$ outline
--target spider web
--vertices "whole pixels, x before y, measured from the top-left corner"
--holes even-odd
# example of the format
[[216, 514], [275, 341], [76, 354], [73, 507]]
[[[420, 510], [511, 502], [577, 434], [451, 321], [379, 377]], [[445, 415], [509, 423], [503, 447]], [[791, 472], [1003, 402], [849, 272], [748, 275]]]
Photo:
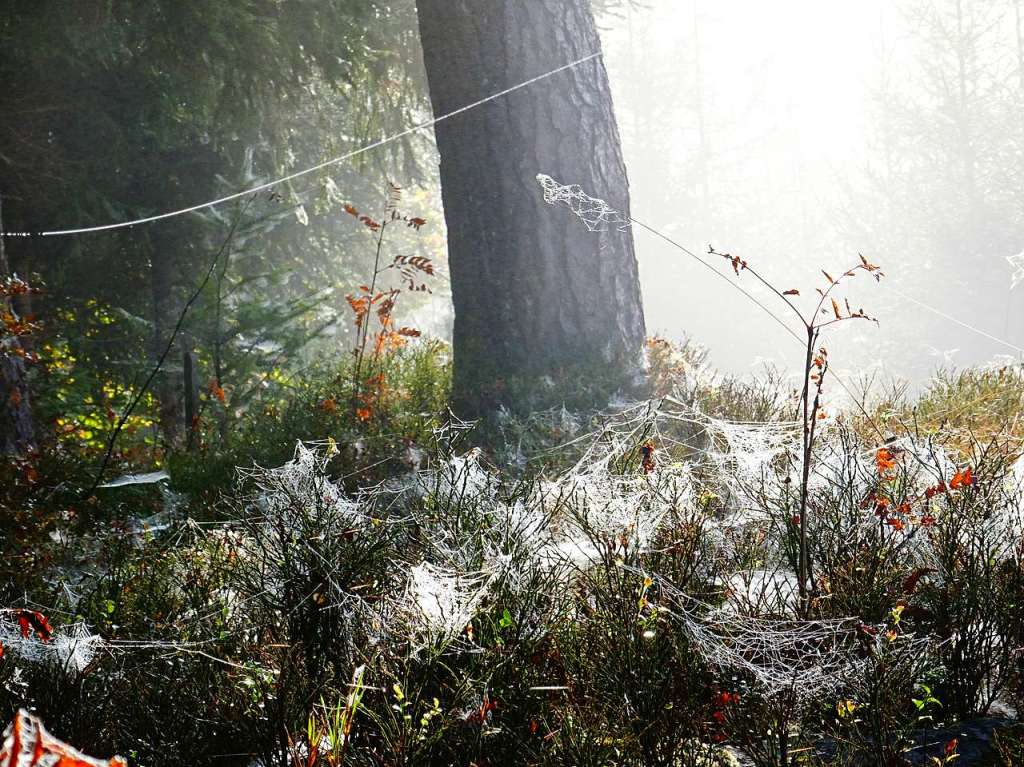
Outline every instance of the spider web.
[[439, 566], [425, 561], [411, 568], [406, 588], [403, 594], [393, 601], [394, 616], [407, 627], [413, 640], [426, 644], [451, 642], [468, 625], [474, 616], [487, 590], [490, 580], [489, 574], [483, 572], [468, 574]]
[[763, 511], [757, 499], [757, 491], [773, 468], [776, 461], [795, 450], [800, 427], [800, 422], [735, 422], [707, 417], [707, 429], [712, 437], [712, 444], [707, 451], [707, 457], [718, 470], [718, 474], [722, 482], [735, 497], [741, 514], [756, 514]]
[[30, 663], [47, 663], [72, 676], [80, 674], [89, 666], [96, 655], [105, 645], [104, 639], [98, 635], [91, 633], [85, 623], [74, 623], [53, 634], [46, 642], [32, 635], [25, 636], [20, 626], [8, 614], [0, 613], [0, 647], [13, 656]]
[[630, 226], [630, 220], [608, 205], [604, 200], [587, 195], [579, 185], [562, 185], [546, 174], [538, 174], [536, 178], [543, 191], [544, 202], [551, 205], [564, 204], [578, 217], [591, 232], [607, 231], [611, 225], [622, 232]]
[[751, 615], [708, 605], [686, 595], [658, 575], [655, 580], [673, 606], [667, 611], [693, 643], [700, 656], [711, 665], [748, 674], [770, 696], [792, 690], [802, 700], [839, 688], [854, 675], [862, 671], [866, 661], [858, 652], [858, 622], [853, 619], [802, 620]]
[[1017, 287], [1017, 285], [1024, 282], [1024, 250], [1019, 253], [1005, 258], [1014, 270], [1011, 279], [1011, 290]]

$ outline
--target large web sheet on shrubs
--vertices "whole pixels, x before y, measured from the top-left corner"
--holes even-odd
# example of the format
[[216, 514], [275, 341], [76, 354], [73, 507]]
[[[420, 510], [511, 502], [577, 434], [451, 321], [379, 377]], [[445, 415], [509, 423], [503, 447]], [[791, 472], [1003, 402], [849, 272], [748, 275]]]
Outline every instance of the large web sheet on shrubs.
[[4, 653], [32, 663], [45, 663], [63, 671], [71, 677], [81, 674], [92, 662], [104, 645], [104, 640], [98, 635], [92, 633], [84, 623], [78, 622], [63, 626], [54, 632], [40, 632], [19, 618], [22, 614], [31, 614], [32, 611], [9, 610], [0, 612], [0, 646]]
[[[474, 645], [466, 629], [499, 588], [524, 594], [544, 571], [554, 597], [573, 600], [572, 580], [594, 564], [632, 552], [654, 551], [660, 534], [677, 519], [681, 509], [696, 509], [703, 488], [726, 484], [738, 493], [783, 472], [800, 434], [793, 422], [743, 423], [708, 416], [677, 398], [625, 405], [604, 414], [591, 432], [575, 436], [563, 446], [579, 458], [571, 469], [510, 496], [504, 477], [487, 467], [479, 450], [458, 453], [445, 446], [429, 468], [349, 496], [330, 475], [330, 460], [338, 452], [335, 443], [297, 444], [293, 459], [278, 468], [252, 468], [241, 473], [253, 494], [246, 521], [251, 532], [298, 524], [302, 512], [319, 508], [331, 523], [297, 545], [317, 549], [317, 538], [367, 533], [389, 525], [414, 525], [423, 543], [394, 564], [391, 580], [374, 601], [346, 593], [342, 582], [326, 603], [348, 614], [352, 625], [370, 624], [375, 642], [405, 642], [415, 653], [429, 646], [456, 652]], [[799, 620], [789, 573], [722, 572], [719, 561], [708, 565], [708, 576], [720, 575], [721, 602], [698, 602], [655, 573], [663, 608], [708, 664], [736, 672], [770, 694], [789, 691], [808, 696], [835, 688], [862, 670], [869, 636], [853, 619]], [[0, 639], [11, 653], [33, 662], [48, 662], [80, 672], [103, 650], [161, 649], [188, 652], [196, 649], [170, 642], [106, 642], [82, 625], [65, 626], [50, 643], [23, 637], [17, 624], [0, 619]], [[731, 538], [721, 530], [738, 525], [761, 531], [758, 517], [731, 518], [729, 508], [707, 513], [704, 521], [717, 557], [729, 559]], [[949, 472], [951, 463], [933, 448], [900, 444], [920, 468], [922, 485], [934, 482], [932, 474]], [[283, 562], [270, 558], [263, 562], [268, 590], [281, 587]], [[638, 447], [648, 443], [656, 447], [650, 472], [637, 467]], [[447, 444], [455, 443], [464, 429], [457, 425], [440, 436]], [[339, 563], [323, 560], [325, 581], [331, 583]], [[872, 471], [869, 450], [854, 444], [868, 474]], [[475, 534], [467, 537], [454, 521], [460, 516]], [[826, 453], [818, 470], [828, 479], [829, 465]], [[254, 548], [240, 545], [240, 556], [249, 556]], [[864, 518], [877, 525], [868, 509]]]
[[662, 577], [656, 580], [671, 606], [667, 610], [708, 664], [748, 675], [763, 690], [773, 695], [788, 691], [807, 699], [840, 687], [863, 668], [864, 661], [858, 652], [858, 622], [850, 619], [800, 620], [792, 616], [767, 617], [745, 614], [731, 606], [716, 607], [699, 602], [675, 588]]

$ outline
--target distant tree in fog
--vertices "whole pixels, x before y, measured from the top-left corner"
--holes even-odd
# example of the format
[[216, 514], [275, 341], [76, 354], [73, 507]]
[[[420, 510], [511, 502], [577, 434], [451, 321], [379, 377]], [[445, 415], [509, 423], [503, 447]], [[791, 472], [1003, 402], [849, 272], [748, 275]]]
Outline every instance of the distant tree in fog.
[[[909, 38], [898, 45], [881, 45], [872, 99], [873, 118], [871, 158], [843, 216], [847, 239], [855, 248], [870, 250], [888, 264], [895, 264], [893, 278], [906, 289], [962, 319], [981, 321], [992, 333], [1013, 335], [1015, 308], [1009, 302], [1010, 270], [1005, 258], [1024, 249], [1024, 48], [1020, 0], [993, 3], [979, 0], [906, 0], [898, 5]], [[929, 331], [976, 347], [980, 340], [931, 316], [915, 320], [908, 315], [907, 322], [918, 322]], [[889, 39], [896, 41], [897, 34], [887, 30]]]

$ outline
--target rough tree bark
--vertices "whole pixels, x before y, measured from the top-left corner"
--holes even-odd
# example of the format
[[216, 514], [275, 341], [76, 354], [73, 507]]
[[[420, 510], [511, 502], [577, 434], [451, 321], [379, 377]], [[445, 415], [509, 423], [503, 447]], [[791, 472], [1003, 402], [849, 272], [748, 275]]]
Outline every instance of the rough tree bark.
[[[0, 334], [0, 409], [0, 454], [23, 456], [35, 448], [35, 433], [30, 400], [30, 392], [25, 360], [20, 354], [23, 348], [20, 340], [15, 334], [3, 339], [4, 334]], [[3, 236], [2, 201], [0, 196], [0, 283], [12, 276], [5, 249], [5, 240]], [[0, 299], [0, 316], [18, 321], [17, 310], [9, 296], [3, 295]]]
[[[645, 331], [631, 231], [588, 232], [568, 209], [545, 206], [535, 176], [542, 172], [565, 184], [579, 184], [591, 196], [602, 198], [618, 211], [629, 213], [628, 186], [605, 66], [599, 57], [436, 125], [455, 314], [453, 405], [459, 415], [479, 416], [502, 404], [532, 407], [550, 403], [550, 380], [589, 385], [602, 381], [604, 394], [636, 374]], [[435, 116], [441, 115], [601, 49], [589, 0], [417, 0], [422, 45]]]

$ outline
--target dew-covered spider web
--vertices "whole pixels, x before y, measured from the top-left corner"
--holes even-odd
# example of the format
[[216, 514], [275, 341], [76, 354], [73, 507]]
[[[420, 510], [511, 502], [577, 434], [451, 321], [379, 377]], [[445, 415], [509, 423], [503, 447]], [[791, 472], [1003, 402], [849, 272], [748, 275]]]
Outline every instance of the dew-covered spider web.
[[796, 445], [801, 422], [736, 422], [707, 416], [708, 429], [721, 444], [713, 444], [707, 453], [719, 467], [740, 482], [752, 483], [759, 480], [775, 461]]
[[801, 425], [799, 422], [735, 422], [707, 416], [707, 430], [711, 437], [706, 456], [717, 471], [717, 476], [734, 498], [737, 512], [744, 514], [756, 513], [761, 505], [757, 499], [758, 491], [770, 475], [784, 466], [790, 466], [797, 459]]
[[38, 636], [36, 632], [25, 628], [15, 619], [16, 611], [0, 611], [0, 645], [5, 653], [25, 661], [50, 665], [72, 677], [79, 675], [90, 665], [97, 654], [105, 645], [103, 638], [91, 632], [85, 624], [80, 622], [67, 625], [49, 636]]
[[564, 204], [578, 217], [591, 232], [606, 231], [613, 227], [621, 232], [630, 226], [630, 220], [607, 204], [604, 200], [587, 195], [579, 185], [562, 185], [546, 174], [538, 174], [536, 178], [542, 189], [544, 201], [551, 205]]
[[1024, 283], [1024, 250], [1019, 253], [1005, 258], [1014, 271], [1011, 277], [1011, 290], [1017, 287], [1018, 284]]
[[[877, 636], [852, 619], [803, 620], [796, 609], [795, 578], [774, 544], [763, 499], [746, 490], [784, 478], [794, 468], [787, 456], [799, 442], [799, 425], [791, 421], [741, 422], [707, 415], [680, 395], [651, 401], [616, 403], [598, 417], [570, 423], [562, 409], [549, 416], [564, 432], [569, 468], [510, 492], [514, 482], [493, 467], [479, 449], [457, 452], [463, 426], [452, 425], [438, 437], [446, 443], [432, 461], [393, 480], [349, 494], [329, 466], [339, 447], [333, 442], [298, 444], [293, 459], [278, 467], [239, 471], [250, 489], [235, 527], [209, 532], [259, 571], [260, 594], [276, 594], [289, 577], [305, 584], [310, 574], [264, 546], [280, 528], [297, 534], [287, 542], [290, 557], [302, 552], [318, 575], [304, 599], [344, 614], [345, 625], [364, 627], [370, 643], [404, 644], [415, 654], [428, 646], [446, 652], [476, 651], [471, 626], [495, 594], [521, 594], [543, 582], [554, 601], [573, 598], [572, 584], [596, 564], [627, 561], [627, 556], [661, 552], [673, 530], [694, 529], [702, 538], [700, 582], [715, 584], [723, 598], [698, 601], [653, 573], [660, 595], [655, 601], [709, 665], [735, 672], [769, 694], [789, 692], [807, 697], [839, 687], [863, 669]], [[82, 673], [98, 652], [155, 651], [208, 654], [196, 643], [106, 641], [76, 623], [63, 628], [47, 643], [25, 636], [16, 621], [0, 619], [0, 640], [13, 655]], [[390, 555], [393, 565], [371, 593], [348, 589], [339, 558], [320, 553], [327, 540], [367, 540], [391, 529], [413, 535]], [[908, 442], [891, 443], [908, 464], [907, 479], [925, 489], [954, 468], [940, 451]], [[843, 466], [876, 480], [872, 451], [855, 438], [848, 445], [857, 462], [836, 448], [833, 467], [827, 450], [814, 468], [825, 483], [853, 482], [838, 473]], [[243, 613], [241, 596], [213, 593], [209, 609], [233, 617]], [[752, 540], [765, 569], [744, 570], [737, 552]], [[862, 517], [877, 526], [871, 508]], [[763, 516], [746, 515], [760, 504]], [[1024, 462], [1016, 467], [1024, 483]]]
[[485, 572], [469, 573], [461, 572], [424, 561], [410, 569], [408, 581], [404, 592], [393, 601], [393, 617], [408, 630], [413, 641], [424, 643], [448, 642], [458, 636], [473, 619], [482, 600], [486, 594], [491, 575]]
[[864, 657], [858, 650], [858, 622], [852, 619], [801, 620], [794, 618], [765, 617], [747, 614], [725, 607], [713, 607], [688, 596], [660, 577], [655, 580], [671, 606], [667, 610], [690, 640], [703, 659], [709, 664], [748, 675], [764, 692], [773, 695], [789, 691], [804, 699], [836, 689], [862, 670], [865, 662]]

